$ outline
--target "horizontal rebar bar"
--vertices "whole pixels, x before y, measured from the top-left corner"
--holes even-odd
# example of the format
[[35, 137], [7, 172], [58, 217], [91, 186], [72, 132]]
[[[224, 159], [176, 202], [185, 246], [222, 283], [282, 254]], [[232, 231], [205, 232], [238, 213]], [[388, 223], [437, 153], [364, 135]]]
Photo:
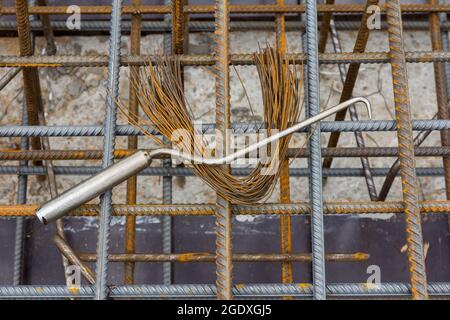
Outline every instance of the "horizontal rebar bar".
[[[103, 152], [100, 150], [36, 150], [23, 151], [14, 149], [8, 150], [0, 150], [0, 161], [40, 160], [98, 160], [102, 159]], [[368, 147], [362, 148], [351, 147], [347, 148], [322, 148], [322, 157], [398, 157], [398, 148], [394, 147]], [[450, 156], [450, 147], [417, 147], [414, 154], [421, 157]], [[288, 157], [293, 158], [302, 158], [307, 157], [309, 152], [307, 148], [290, 148], [288, 151]], [[114, 155], [115, 159], [121, 159], [135, 152], [137, 150], [115, 150]], [[168, 158], [162, 155], [154, 158]]]
[[[85, 136], [94, 137], [103, 136], [104, 130], [103, 126], [88, 125], [82, 126], [64, 126], [57, 125], [53, 126], [0, 126], [0, 138], [7, 137], [40, 137], [44, 136], [55, 137], [78, 137]], [[397, 126], [396, 120], [373, 120], [371, 121], [349, 121], [333, 122], [325, 121], [321, 122], [321, 132], [331, 132], [338, 131], [343, 132], [366, 131], [395, 131]], [[426, 130], [450, 130], [450, 120], [412, 120], [413, 130], [419, 131]], [[240, 123], [229, 125], [232, 132], [236, 134], [253, 133], [264, 128], [263, 124]], [[124, 136], [143, 135], [142, 131], [130, 125], [117, 125], [116, 132], [116, 136]], [[215, 124], [206, 124], [202, 126], [202, 133], [210, 134], [214, 132]], [[149, 134], [159, 134], [156, 130], [151, 129], [144, 126]], [[307, 132], [306, 128], [298, 132]]]
[[[195, 176], [194, 172], [191, 168], [181, 167], [175, 167], [171, 168], [165, 167], [150, 167], [139, 172], [138, 176]], [[7, 175], [47, 175], [46, 167], [38, 166], [29, 167], [23, 166], [0, 166], [0, 174]], [[58, 175], [92, 175], [99, 172], [103, 169], [98, 166], [54, 166], [54, 172]], [[328, 177], [356, 177], [365, 176], [362, 168], [332, 168], [323, 170], [323, 176]], [[417, 168], [417, 175], [422, 176], [443, 176], [443, 167], [425, 167], [423, 168]], [[299, 177], [308, 176], [309, 172], [308, 168], [289, 168], [289, 175], [293, 177]], [[250, 174], [252, 168], [232, 168], [231, 173], [236, 176], [245, 176]], [[391, 168], [370, 168], [371, 172], [373, 176], [386, 176], [389, 172]]]
[[[216, 289], [215, 285], [209, 284], [178, 284], [176, 285], [141, 285], [115, 286], [111, 287], [111, 297], [120, 298], [128, 298], [133, 297], [140, 298], [195, 297], [199, 298], [204, 297], [212, 298], [216, 296]], [[94, 286], [82, 286], [77, 290], [70, 290], [65, 286], [0, 286], [0, 298], [5, 299], [19, 298], [24, 299], [63, 298], [92, 298], [94, 295]], [[342, 283], [338, 284], [326, 284], [327, 295], [334, 296], [375, 296], [398, 295], [405, 296], [411, 294], [410, 285], [406, 283], [383, 283], [379, 284], [357, 283]], [[247, 297], [264, 296], [291, 296], [312, 297], [312, 285], [308, 283], [295, 283], [293, 284], [235, 284], [233, 288], [233, 292], [235, 296]], [[450, 283], [446, 282], [432, 282], [428, 284], [429, 294], [435, 296], [450, 295]]]
[[[82, 34], [84, 32], [105, 32], [110, 30], [110, 22], [103, 20], [85, 20], [81, 21], [80, 30], [69, 30], [65, 21], [57, 21], [53, 20], [51, 24], [54, 31], [65, 31]], [[266, 30], [273, 31], [275, 27], [275, 21], [230, 21], [230, 31]], [[167, 32], [171, 30], [171, 25], [167, 22], [155, 20], [142, 21], [142, 33], [151, 32]], [[214, 32], [214, 22], [202, 21], [189, 21], [189, 32]], [[428, 29], [429, 25], [428, 21], [406, 20], [404, 24], [405, 29], [421, 30]], [[353, 21], [338, 20], [334, 22], [338, 30], [350, 30], [359, 28], [360, 21]], [[304, 30], [304, 22], [300, 21], [291, 21], [287, 20], [285, 25], [286, 31], [299, 31]], [[9, 31], [17, 29], [16, 22], [12, 20], [10, 21], [0, 21], [0, 31]], [[42, 23], [39, 21], [31, 21], [30, 24], [32, 31], [42, 31]], [[122, 21], [122, 28], [124, 32], [130, 32], [131, 28], [131, 21]], [[450, 22], [441, 23], [441, 30], [450, 30]], [[381, 24], [381, 29], [387, 29], [387, 24], [383, 21]]]
[[[109, 253], [109, 262], [177, 262], [181, 263], [196, 262], [216, 262], [216, 255], [211, 253], [189, 253], [167, 254], [119, 254]], [[311, 262], [311, 253], [293, 254], [272, 254], [260, 253], [244, 254], [234, 253], [232, 256], [232, 260], [236, 262], [285, 262], [289, 261], [298, 262]], [[351, 254], [335, 253], [330, 253], [325, 255], [326, 261], [343, 262], [347, 262], [364, 261], [370, 258], [370, 254], [359, 252]], [[96, 254], [88, 253], [80, 253], [79, 256], [81, 260], [88, 262], [96, 262]]]
[[[268, 4], [270, 5], [261, 4], [245, 5], [242, 4], [238, 5], [229, 5], [230, 13], [305, 13], [305, 4], [279, 5]], [[124, 15], [137, 13], [144, 14], [172, 14], [171, 7], [166, 5], [142, 5], [140, 6], [123, 6], [122, 13]], [[441, 12], [450, 12], [450, 4], [431, 5], [429, 4], [402, 4], [401, 9], [403, 13], [418, 13]], [[325, 4], [317, 4], [317, 13], [331, 12], [336, 13], [362, 13], [364, 10], [364, 5], [354, 4], [335, 4], [331, 5]], [[50, 15], [70, 15], [71, 11], [67, 11], [68, 6], [29, 6], [29, 14]], [[97, 5], [99, 6], [79, 6], [81, 14], [91, 15], [96, 14], [111, 14], [112, 10], [112, 6]], [[184, 9], [185, 13], [196, 14], [214, 13], [214, 5], [186, 5]], [[0, 14], [7, 15], [15, 15], [15, 7], [0, 7]], [[380, 5], [380, 12], [385, 13], [386, 9], [386, 5]]]
[[[112, 208], [112, 212], [114, 216], [126, 216], [130, 215], [139, 216], [211, 216], [215, 214], [215, 208], [213, 204], [188, 204], [154, 205], [142, 204], [134, 205], [114, 204]], [[371, 202], [363, 201], [357, 201], [353, 202], [324, 202], [324, 214], [330, 215], [351, 214], [358, 214], [362, 215], [375, 213], [386, 214], [401, 214], [405, 211], [402, 201]], [[301, 215], [306, 215], [310, 214], [310, 205], [306, 202], [282, 204], [271, 203], [267, 204], [256, 204], [252, 206], [232, 205], [232, 214], [237, 215], [259, 215], [274, 216], [286, 214]], [[34, 204], [28, 204], [24, 205], [0, 205], [0, 217], [16, 217], [33, 216], [40, 205]], [[448, 213], [450, 210], [450, 201], [420, 201], [420, 213]], [[94, 217], [99, 215], [99, 206], [94, 204], [88, 204], [80, 207], [69, 214], [69, 216], [89, 216]]]
[[[2, 55], [0, 58], [0, 67], [106, 67], [108, 64], [108, 56], [104, 55], [86, 55], [82, 56], [70, 55], [38, 56], [10, 56]], [[319, 62], [322, 64], [335, 64], [339, 63], [344, 64], [352, 63], [371, 64], [389, 63], [390, 59], [388, 52], [376, 52], [356, 53], [344, 52], [342, 53], [323, 53], [319, 54]], [[426, 51], [415, 51], [413, 52], [406, 52], [406, 62], [411, 63], [450, 62], [450, 52]], [[192, 54], [188, 55], [180, 55], [180, 63], [185, 66], [212, 66], [214, 63], [214, 56], [205, 54]], [[120, 61], [120, 66], [142, 66], [155, 61], [155, 56], [149, 55], [132, 56], [126, 55], [122, 55]], [[235, 65], [254, 65], [254, 58], [252, 53], [240, 53], [238, 54], [230, 54], [230, 64]], [[292, 53], [286, 55], [290, 60], [298, 64], [306, 63], [305, 55], [301, 53]]]

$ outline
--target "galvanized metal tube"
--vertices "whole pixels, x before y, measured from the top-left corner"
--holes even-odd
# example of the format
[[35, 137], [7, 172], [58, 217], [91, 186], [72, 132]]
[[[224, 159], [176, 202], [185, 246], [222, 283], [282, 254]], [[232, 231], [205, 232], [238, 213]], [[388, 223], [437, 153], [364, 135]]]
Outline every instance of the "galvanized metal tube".
[[56, 198], [46, 203], [35, 213], [42, 223], [49, 223], [63, 216], [69, 212], [75, 209], [79, 206], [91, 200], [144, 169], [150, 164], [151, 160], [146, 152], [139, 151], [134, 154], [112, 165], [107, 169], [93, 176], [62, 194]]

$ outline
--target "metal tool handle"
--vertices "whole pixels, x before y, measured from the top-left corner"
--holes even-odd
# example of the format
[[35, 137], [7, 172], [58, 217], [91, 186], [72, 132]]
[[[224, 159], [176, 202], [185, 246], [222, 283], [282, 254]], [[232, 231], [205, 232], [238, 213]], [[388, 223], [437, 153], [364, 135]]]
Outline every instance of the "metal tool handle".
[[36, 214], [40, 221], [45, 224], [56, 220], [85, 203], [93, 199], [108, 190], [135, 175], [150, 165], [151, 161], [148, 152], [138, 151], [137, 152], [125, 158], [77, 185], [41, 206]]

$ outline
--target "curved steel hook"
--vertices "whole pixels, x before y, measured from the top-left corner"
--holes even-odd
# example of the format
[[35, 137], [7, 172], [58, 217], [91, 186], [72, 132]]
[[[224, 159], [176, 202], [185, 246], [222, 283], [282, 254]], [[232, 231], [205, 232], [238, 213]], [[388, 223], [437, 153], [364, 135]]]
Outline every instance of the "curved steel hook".
[[158, 155], [167, 155], [200, 164], [213, 165], [219, 165], [228, 164], [239, 158], [244, 157], [245, 155], [293, 133], [299, 130], [311, 125], [356, 103], [361, 102], [365, 105], [370, 119], [372, 115], [370, 102], [365, 97], [358, 97], [346, 101], [322, 112], [301, 122], [236, 152], [221, 158], [205, 158], [184, 153], [174, 149], [157, 149], [150, 152], [139, 151], [125, 158], [84, 181], [44, 204], [39, 208], [36, 214], [40, 221], [44, 223], [55, 221], [81, 205], [89, 201], [141, 171], [150, 165], [153, 158]]

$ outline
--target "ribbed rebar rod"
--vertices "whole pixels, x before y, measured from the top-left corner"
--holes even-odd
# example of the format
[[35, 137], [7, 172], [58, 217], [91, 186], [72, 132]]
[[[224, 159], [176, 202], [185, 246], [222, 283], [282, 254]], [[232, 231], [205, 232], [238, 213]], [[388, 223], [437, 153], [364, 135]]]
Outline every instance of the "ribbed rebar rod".
[[[108, 56], [104, 55], [86, 55], [82, 56], [66, 55], [44, 56], [12, 56], [0, 55], [0, 67], [49, 67], [53, 68], [58, 67], [106, 67], [108, 64]], [[344, 52], [342, 53], [328, 53], [318, 54], [320, 64], [343, 64], [354, 63], [377, 64], [390, 63], [389, 52], [372, 52], [356, 53]], [[407, 63], [450, 62], [450, 52], [414, 51], [405, 53]], [[214, 56], [209, 54], [186, 54], [180, 56], [180, 63], [185, 66], [214, 66]], [[136, 56], [122, 55], [120, 61], [120, 66], [129, 66], [133, 65], [144, 66], [150, 62], [155, 63], [155, 56], [151, 55], [144, 55]], [[229, 63], [233, 65], [254, 65], [253, 53], [237, 53], [229, 55]], [[305, 54], [300, 53], [290, 53], [286, 57], [297, 64], [307, 63]]]
[[397, 133], [399, 150], [400, 168], [403, 198], [405, 208], [407, 248], [412, 295], [413, 299], [428, 299], [422, 231], [421, 223], [420, 210], [418, 203], [419, 197], [418, 183], [416, 173], [416, 165], [413, 151], [414, 149], [413, 135], [411, 121], [408, 82], [404, 46], [401, 11], [399, 1], [397, 0], [387, 0], [387, 17], [391, 58], [391, 63], [396, 117], [398, 124]]
[[[111, 30], [109, 48], [109, 56], [108, 79], [107, 87], [108, 93], [106, 101], [105, 129], [104, 142], [104, 151], [102, 168], [106, 168], [113, 163], [115, 143], [116, 120], [117, 116], [116, 101], [118, 100], [119, 86], [120, 53], [121, 49], [121, 18], [122, 0], [113, 0], [113, 8], [111, 16]], [[96, 272], [96, 286], [95, 299], [102, 300], [108, 297], [107, 279], [108, 271], [108, 258], [112, 195], [111, 189], [101, 196], [101, 210], [97, 251], [98, 258]]]
[[[229, 5], [228, 0], [215, 0], [215, 34], [214, 41], [215, 67], [214, 66], [215, 80], [216, 114], [216, 126], [223, 139], [218, 138], [217, 143], [221, 144], [222, 154], [218, 154], [219, 157], [227, 153], [228, 143], [227, 131], [230, 119], [229, 62]], [[227, 201], [219, 196], [217, 196], [216, 204], [217, 208], [216, 217], [216, 271], [217, 299], [222, 300], [229, 300], [233, 298], [232, 286], [233, 268], [231, 257], [232, 252], [231, 229], [231, 204]]]
[[[22, 68], [25, 99], [27, 107], [28, 117], [28, 125], [36, 125], [39, 123], [38, 118], [38, 112], [43, 110], [40, 84], [38, 70], [34, 67], [27, 67]], [[28, 4], [26, 0], [15, 0], [15, 6], [17, 26], [19, 41], [20, 56], [33, 56], [33, 51], [31, 33], [29, 23]], [[39, 138], [33, 137], [30, 141], [32, 148], [37, 150], [41, 148], [41, 143]]]
[[[281, 252], [284, 254], [288, 254], [292, 253], [291, 224], [291, 220], [289, 215], [280, 216], [280, 232]], [[280, 177], [279, 181], [280, 185], [280, 203], [290, 203], [289, 161], [286, 156], [286, 159], [281, 159]], [[282, 13], [276, 15], [275, 25], [276, 35], [276, 40], [277, 48], [281, 54], [285, 54], [287, 52], [285, 28], [285, 15]], [[292, 263], [288, 261], [281, 263], [281, 278], [283, 283], [293, 283], [293, 270]], [[284, 0], [276, 0], [276, 5], [284, 5]], [[290, 297], [286, 297], [287, 300]]]
[[[326, 49], [327, 40], [330, 27], [330, 23], [332, 18], [332, 12], [327, 12], [322, 15], [322, 20], [319, 25], [320, 26], [320, 30], [318, 44], [318, 52], [320, 53], [324, 53]], [[335, 2], [335, 0], [324, 0], [324, 3], [329, 5], [333, 5]]]
[[[13, 276], [13, 285], [19, 285], [23, 283], [24, 260], [25, 238], [25, 234], [26, 220], [22, 217], [17, 217], [16, 222], [14, 249]], [[17, 202], [20, 206], [26, 204], [27, 200], [27, 190], [28, 176], [19, 174], [18, 176], [17, 197]], [[28, 122], [26, 105], [24, 102], [22, 105], [22, 124], [26, 125]], [[21, 138], [20, 146], [22, 150], [27, 150], [29, 147], [29, 143], [27, 138]], [[22, 161], [18, 164], [21, 166], [27, 166], [29, 161]]]
[[[162, 231], [163, 243], [162, 245], [164, 253], [172, 253], [172, 217], [163, 217], [162, 222]], [[169, 14], [164, 16], [164, 21], [170, 25], [172, 32], [165, 32], [163, 38], [163, 45], [165, 54], [172, 54], [173, 50], [172, 39], [174, 31], [174, 25], [172, 22], [172, 15]], [[172, 198], [172, 177], [163, 176], [162, 181], [162, 196], [164, 204], [171, 204]], [[172, 284], [172, 265], [169, 263], [163, 263], [163, 284]], [[163, 167], [171, 167], [172, 162], [171, 159], [163, 160]], [[166, 5], [170, 5], [172, 1], [170, 0], [165, 0], [164, 3]], [[165, 140], [166, 144], [168, 142], [166, 138]], [[184, 83], [184, 76], [183, 81]]]
[[[132, 205], [115, 204], [112, 208], [113, 216], [126, 216], [130, 215], [139, 216], [211, 216], [215, 214], [215, 208], [213, 204], [161, 205], [150, 205], [146, 204]], [[329, 215], [335, 215], [350, 214], [361, 215], [377, 213], [382, 214], [404, 214], [404, 207], [403, 202], [399, 201], [373, 202], [324, 202], [324, 214]], [[309, 215], [311, 212], [309, 204], [305, 202], [298, 203], [280, 204], [272, 203], [253, 205], [232, 205], [232, 215], [261, 215], [274, 217], [285, 214], [300, 215]], [[38, 206], [37, 204], [30, 204], [26, 205], [0, 205], [0, 217], [23, 217], [34, 216]], [[422, 214], [441, 214], [450, 211], [450, 201], [430, 201], [419, 201], [420, 210]], [[83, 205], [69, 214], [69, 216], [76, 217], [81, 216], [98, 217], [100, 212], [100, 205]]]
[[[365, 174], [365, 179], [370, 199], [373, 201], [377, 199], [377, 193], [376, 188], [370, 169], [370, 160], [366, 157], [360, 157], [361, 164]], [[331, 37], [334, 49], [337, 54], [342, 52], [338, 35], [335, 27], [334, 18], [330, 22], [330, 29]], [[365, 148], [365, 143], [364, 138], [362, 132], [357, 131], [353, 134], [355, 134], [355, 138], [358, 148]], [[346, 79], [347, 75], [349, 76], [347, 69], [344, 65], [340, 64], [338, 66], [341, 79], [344, 86], [345, 86]], [[352, 121], [358, 121], [359, 117], [356, 109], [353, 105], [349, 110], [350, 116]]]
[[[175, 262], [179, 263], [202, 262], [215, 262], [216, 258], [216, 255], [212, 253], [196, 252], [191, 252], [189, 253], [167, 254], [146, 254], [142, 253], [136, 254], [110, 254], [109, 258], [111, 262], [124, 262], [128, 261], [139, 262]], [[312, 256], [310, 253], [292, 254], [278, 254], [256, 253], [249, 254], [245, 253], [236, 253], [232, 255], [232, 260], [236, 262], [312, 262]], [[340, 253], [334, 253], [326, 254], [325, 258], [328, 261], [339, 262], [359, 262], [368, 260], [371, 256], [366, 253], [359, 252], [348, 254]], [[96, 254], [90, 253], [81, 253], [79, 256], [80, 260], [88, 262], [96, 262]]]
[[[191, 168], [176, 167], [175, 168], [153, 167], [142, 170], [138, 175], [141, 176], [196, 176]], [[102, 167], [94, 166], [54, 166], [54, 172], [58, 175], [92, 175], [100, 172]], [[47, 175], [46, 167], [40, 167], [0, 166], [0, 174], [13, 175]], [[328, 177], [364, 177], [364, 171], [360, 168], [332, 168], [323, 170], [323, 176]], [[422, 176], [442, 176], [444, 171], [442, 167], [425, 167], [416, 169], [417, 175]], [[307, 177], [309, 174], [309, 168], [290, 168], [289, 173], [291, 177]], [[391, 168], [371, 168], [372, 175], [375, 177], [385, 177], [389, 172]], [[236, 176], [245, 176], [250, 174], [252, 169], [248, 168], [232, 168], [231, 173]]]
[[[311, 220], [311, 237], [312, 253], [313, 257], [312, 262], [312, 273], [314, 289], [313, 294], [315, 299], [326, 299], [325, 287], [326, 283], [325, 277], [324, 240], [323, 203], [322, 168], [321, 143], [320, 145], [321, 130], [320, 123], [316, 123], [311, 128], [309, 140], [310, 153], [308, 166], [310, 171], [309, 182], [309, 191], [310, 203], [312, 211]], [[318, 53], [317, 30], [317, 7], [316, 0], [306, 0], [306, 28], [307, 82], [306, 80], [307, 114], [308, 117], [314, 116], [320, 112], [320, 91], [319, 70]]]
[[[77, 137], [86, 136], [92, 137], [103, 136], [105, 127], [90, 125], [85, 126], [0, 126], [0, 138], [10, 137], [51, 136], [60, 137], [79, 136]], [[397, 127], [397, 121], [391, 120], [374, 120], [370, 121], [360, 121], [356, 122], [350, 121], [332, 122], [325, 121], [321, 123], [321, 132], [330, 132], [337, 131], [344, 132], [365, 131], [369, 132], [386, 131], [395, 131]], [[412, 129], [416, 131], [431, 130], [450, 130], [450, 120], [412, 120]], [[242, 123], [229, 125], [235, 134], [254, 133], [258, 130], [264, 129], [264, 124], [260, 123]], [[117, 136], [142, 135], [142, 131], [130, 125], [118, 125], [115, 132]], [[212, 134], [216, 126], [213, 124], [207, 124], [202, 126], [202, 133]], [[157, 135], [158, 133], [155, 129], [147, 128], [149, 133]], [[308, 128], [297, 131], [300, 132], [307, 132]]]
[[[230, 23], [230, 31], [265, 30], [274, 30], [274, 21], [232, 21]], [[146, 33], [151, 32], [163, 32], [168, 33], [171, 29], [170, 20], [159, 21], [155, 20], [142, 21], [142, 31]], [[81, 30], [84, 32], [102, 32], [110, 30], [110, 22], [103, 20], [81, 20]], [[204, 21], [189, 21], [189, 32], [214, 32], [214, 22]], [[428, 22], [419, 20], [410, 19], [404, 21], [404, 28], [412, 30], [425, 30], [429, 28]], [[350, 30], [359, 28], [361, 22], [349, 20], [337, 20], [335, 23], [338, 30]], [[286, 31], [304, 31], [304, 21], [292, 21], [288, 20], [286, 23]], [[65, 31], [76, 34], [76, 30], [72, 30], [68, 29], [66, 22], [62, 21], [53, 20], [51, 24], [54, 31]], [[17, 29], [17, 25], [15, 21], [6, 21], [0, 21], [0, 31], [8, 31]], [[42, 31], [42, 21], [34, 21], [29, 23], [32, 31]], [[123, 21], [121, 29], [125, 32], [131, 31], [131, 21]], [[441, 30], [446, 31], [450, 30], [450, 23], [446, 21], [441, 24]], [[387, 23], [383, 20], [380, 26], [382, 31], [387, 29]], [[321, 26], [321, 21], [318, 25]]]
[[[216, 295], [216, 286], [209, 284], [179, 284], [170, 286], [162, 285], [148, 285], [116, 286], [111, 289], [111, 297], [118, 298], [151, 298], [158, 299], [170, 297], [196, 297], [211, 298]], [[0, 298], [5, 299], [33, 299], [56, 298], [93, 298], [95, 289], [93, 286], [81, 286], [75, 293], [66, 286], [0, 286]], [[339, 297], [367, 297], [390, 296], [394, 295], [399, 296], [406, 296], [412, 293], [410, 284], [404, 283], [383, 283], [379, 284], [355, 283], [342, 283], [338, 284], [327, 284], [326, 291], [330, 296]], [[293, 284], [239, 284], [233, 287], [233, 292], [236, 296], [245, 297], [283, 296], [288, 295], [302, 297], [312, 297], [313, 287], [310, 283], [295, 283]], [[432, 296], [450, 296], [450, 283], [444, 282], [434, 282], [429, 284], [429, 291]]]
[[[283, 5], [263, 4], [238, 4], [229, 6], [230, 13], [305, 13], [307, 10], [307, 6], [300, 4], [287, 4]], [[317, 13], [333, 12], [336, 13], [360, 13], [364, 12], [364, 5], [356, 4], [336, 4], [332, 5], [322, 4], [317, 4]], [[450, 4], [433, 5], [425, 4], [403, 4], [401, 7], [403, 12], [410, 13], [450, 12]], [[69, 15], [71, 11], [67, 11], [68, 6], [33, 6], [29, 8], [30, 14], [42, 15], [46, 14], [59, 15]], [[79, 6], [82, 14], [90, 15], [101, 14], [107, 15], [111, 14], [114, 8], [112, 6], [100, 5], [95, 6]], [[137, 8], [143, 14], [147, 14], [151, 13], [158, 14], [171, 14], [171, 7], [166, 5], [143, 5]], [[216, 8], [212, 5], [188, 5], [185, 9], [185, 13], [192, 13], [196, 14], [205, 13], [214, 13]], [[16, 12], [15, 7], [0, 7], [0, 13], [6, 15], [14, 15]], [[135, 7], [128, 5], [123, 7], [122, 14], [133, 14], [135, 11]], [[387, 10], [385, 5], [380, 5], [380, 12], [384, 14]]]
[[[362, 15], [360, 27], [357, 35], [353, 49], [353, 53], [362, 53], [365, 51], [369, 36], [369, 31], [368, 20], [372, 13], [368, 9], [369, 7], [378, 5], [378, 0], [367, 0], [364, 14]], [[339, 102], [345, 101], [352, 98], [353, 92], [356, 82], [360, 67], [360, 64], [352, 63], [349, 66], [343, 81], [343, 87]], [[363, 167], [366, 173], [366, 182], [371, 200], [376, 200], [377, 196], [377, 193], [374, 182], [370, 175], [369, 164], [369, 160], [366, 158], [362, 158], [361, 161]], [[335, 132], [330, 135], [328, 147], [336, 147], [339, 140], [340, 134], [339, 132]], [[358, 147], [364, 147], [364, 141], [361, 132], [355, 132], [355, 136]], [[356, 121], [359, 119], [358, 114], [354, 106], [350, 106], [351, 121]], [[345, 112], [340, 111], [335, 116], [335, 121], [344, 121], [347, 111], [346, 109]], [[333, 158], [329, 157], [324, 159], [323, 164], [324, 168], [331, 168]]]
[[[394, 181], [397, 176], [400, 169], [400, 163], [399, 159], [396, 159], [396, 160], [392, 165], [388, 173], [387, 174], [382, 186], [378, 199], [380, 201], [384, 201], [387, 197], [388, 194]], [[414, 146], [417, 147], [421, 145], [431, 133], [432, 131], [427, 130], [429, 131], [422, 131], [418, 133], [415, 137], [413, 141], [414, 142]], [[433, 119], [437, 118], [435, 116]]]
[[[443, 50], [443, 51], [447, 52], [450, 50], [449, 37], [449, 29], [445, 27], [450, 24], [447, 18], [447, 14], [441, 12], [440, 17], [441, 35], [441, 39]], [[446, 77], [447, 81], [446, 80], [447, 88], [447, 94], [449, 94], [450, 96], [450, 65], [449, 61], [444, 63]], [[441, 3], [444, 1], [445, 0], [442, 0]]]
[[[49, 15], [41, 15], [40, 18], [43, 33], [46, 40], [46, 54], [51, 55], [57, 54], [56, 53], [57, 49], [56, 47], [53, 30]], [[47, 6], [47, 1], [45, 0], [37, 0], [37, 4], [40, 6]]]
[[[13, 161], [36, 160], [97, 160], [102, 159], [103, 151], [99, 150], [35, 150], [23, 151], [14, 149], [12, 150], [0, 150], [0, 161]], [[352, 147], [344, 148], [322, 148], [322, 157], [330, 156], [335, 157], [398, 157], [398, 148], [394, 147], [368, 147], [362, 148]], [[434, 147], [415, 147], [414, 153], [416, 157], [429, 157], [450, 156], [450, 147], [443, 147], [438, 146]], [[306, 148], [288, 148], [288, 158], [303, 158], [308, 157], [310, 151]], [[132, 154], [136, 150], [130, 149], [121, 149], [114, 152], [115, 159], [120, 159]], [[168, 159], [164, 156], [160, 156], [161, 159]]]
[[[438, 119], [449, 119], [449, 112], [447, 88], [447, 83], [445, 72], [445, 66], [443, 62], [434, 62], [434, 68], [435, 86], [438, 111]], [[430, 13], [429, 18], [432, 49], [434, 51], [443, 51], [441, 39], [440, 18], [438, 13]], [[447, 199], [450, 199], [450, 157], [443, 157], [444, 177]], [[446, 129], [440, 132], [442, 146], [450, 146], [450, 133]], [[430, 5], [434, 5], [438, 4], [438, 0], [429, 0]]]
[[[138, 99], [137, 95], [136, 82], [138, 77], [139, 67], [130, 67], [130, 83], [129, 96], [128, 117], [134, 121], [137, 121], [137, 116], [139, 113]], [[133, 55], [139, 55], [141, 46], [141, 22], [142, 18], [138, 10], [136, 10], [131, 19], [130, 52]], [[135, 252], [136, 245], [135, 241], [136, 235], [136, 221], [135, 217], [127, 217], [125, 229], [125, 253], [132, 254]], [[127, 204], [136, 204], [137, 196], [137, 176], [132, 176], [127, 182], [127, 195], [126, 193]], [[133, 262], [127, 262], [124, 266], [124, 284], [134, 284], [134, 275], [135, 267]], [[135, 135], [128, 137], [128, 149], [137, 149], [138, 145], [138, 139]], [[132, 4], [137, 7], [141, 5], [141, 0], [133, 0]]]

